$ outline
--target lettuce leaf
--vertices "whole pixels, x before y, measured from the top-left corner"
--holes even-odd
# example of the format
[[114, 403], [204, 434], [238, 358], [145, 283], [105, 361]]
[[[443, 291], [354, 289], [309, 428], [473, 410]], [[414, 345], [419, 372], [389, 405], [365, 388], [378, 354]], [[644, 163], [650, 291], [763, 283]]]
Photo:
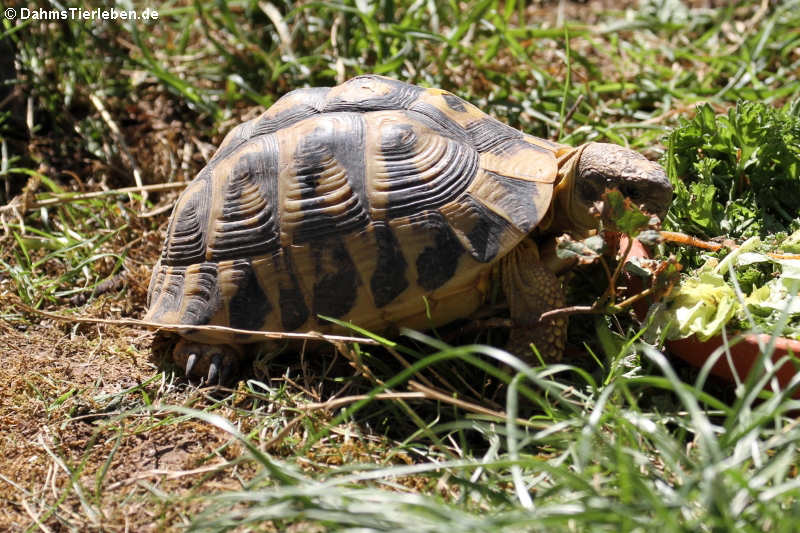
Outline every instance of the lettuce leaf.
[[727, 284], [722, 274], [714, 271], [716, 260], [710, 258], [704, 266], [693, 275], [684, 279], [661, 306], [654, 308], [653, 325], [657, 332], [665, 335], [667, 339], [685, 338], [695, 334], [700, 340], [705, 340], [719, 333], [724, 326], [733, 318], [738, 308], [738, 303], [734, 289]]
[[[774, 259], [764, 253], [742, 252], [725, 265], [712, 258], [707, 259], [705, 264], [691, 275], [685, 276], [665, 301], [651, 308], [652, 327], [648, 337], [652, 342], [660, 336], [669, 339], [685, 338], [694, 335], [704, 341], [720, 333], [723, 328], [731, 324], [737, 329], [753, 329], [766, 333], [800, 338], [800, 293], [800, 260]], [[730, 281], [726, 280], [724, 272], [729, 271], [728, 278], [735, 273], [729, 268], [733, 262], [737, 268], [760, 262], [772, 262], [776, 268], [776, 276], [760, 287], [754, 288], [750, 294], [743, 298], [738, 297]], [[783, 323], [782, 318], [784, 313], [788, 313], [790, 321], [780, 332], [775, 329]]]

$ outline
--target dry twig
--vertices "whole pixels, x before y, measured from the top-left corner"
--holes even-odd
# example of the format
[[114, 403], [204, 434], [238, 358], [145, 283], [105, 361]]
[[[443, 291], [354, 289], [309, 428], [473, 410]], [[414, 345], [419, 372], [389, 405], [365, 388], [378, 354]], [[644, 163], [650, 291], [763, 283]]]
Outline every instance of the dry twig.
[[143, 189], [143, 183], [140, 169], [127, 144], [121, 131], [116, 123], [113, 119], [100, 98], [95, 94], [91, 92], [89, 99], [98, 111], [103, 119], [107, 124], [120, 148], [127, 158], [131, 167], [135, 183], [139, 190], [142, 190], [141, 209], [144, 210], [147, 199], [147, 191]]
[[[173, 183], [165, 183], [108, 190], [74, 194], [57, 194], [41, 200], [25, 202], [24, 206], [25, 210], [31, 210], [49, 206], [58, 205], [96, 198], [107, 196], [138, 192], [143, 194], [148, 191], [161, 191], [185, 188], [189, 182], [175, 182]], [[0, 213], [16, 211], [21, 206], [16, 202], [11, 202], [8, 204], [0, 207]]]
[[203, 331], [219, 333], [248, 335], [251, 337], [276, 340], [320, 340], [332, 343], [345, 342], [356, 342], [361, 344], [378, 345], [377, 341], [363, 337], [322, 334], [317, 332], [300, 333], [245, 330], [223, 326], [209, 325], [196, 325], [182, 324], [168, 325], [136, 319], [103, 319], [91, 317], [72, 317], [35, 309], [17, 300], [13, 305], [19, 307], [24, 311], [63, 322], [74, 323], [86, 323], [116, 325], [139, 327], [177, 333], [184, 333], [188, 331], [196, 332]]

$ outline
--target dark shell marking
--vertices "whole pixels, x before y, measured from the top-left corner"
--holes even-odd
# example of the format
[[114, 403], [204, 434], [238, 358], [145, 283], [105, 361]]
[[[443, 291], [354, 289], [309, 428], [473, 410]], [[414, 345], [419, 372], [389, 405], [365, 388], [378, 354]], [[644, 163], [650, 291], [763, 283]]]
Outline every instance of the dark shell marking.
[[410, 113], [405, 123], [387, 125], [380, 129], [380, 144], [379, 161], [385, 170], [385, 177], [375, 179], [375, 188], [387, 190], [385, 217], [392, 218], [407, 216], [435, 209], [453, 200], [469, 186], [478, 169], [478, 154], [472, 147], [443, 136], [422, 133], [422, 128], [416, 129]]
[[261, 287], [250, 260], [245, 259], [234, 261], [231, 270], [231, 277], [228, 282], [237, 288], [235, 294], [230, 298], [229, 307], [230, 326], [239, 329], [258, 330], [274, 307]]
[[[542, 219], [549, 205], [557, 167], [554, 154], [546, 141], [534, 140], [489, 117], [456, 96], [436, 89], [426, 89], [375, 76], [361, 76], [335, 88], [302, 89], [288, 93], [258, 118], [233, 128], [209, 163], [180, 197], [167, 232], [167, 242], [150, 284], [148, 319], [165, 324], [217, 324], [252, 330], [327, 329], [317, 314], [348, 320], [371, 329], [426, 313], [425, 297], [434, 308], [437, 302], [452, 298], [448, 309], [432, 319], [439, 324], [470, 312], [481, 298], [457, 296], [478, 290], [478, 277], [488, 275], [488, 267], [509, 251]], [[244, 338], [194, 332], [185, 334], [204, 342], [245, 342]]]
[[444, 94], [443, 98], [447, 104], [452, 110], [462, 112], [466, 112], [466, 107], [463, 100], [454, 95], [448, 94]]
[[300, 328], [309, 318], [310, 312], [296, 276], [294, 266], [290, 252], [287, 250], [280, 254], [280, 258], [274, 257], [273, 268], [278, 282], [281, 328], [287, 331], [292, 331]]
[[374, 226], [374, 246], [377, 251], [376, 268], [370, 279], [370, 288], [373, 296], [374, 304], [377, 308], [383, 307], [391, 302], [405, 290], [409, 285], [406, 275], [408, 264], [403, 253], [401, 245], [391, 228], [381, 221], [375, 221]]
[[418, 275], [417, 284], [428, 291], [432, 291], [440, 287], [454, 276], [458, 265], [459, 257], [464, 251], [463, 247], [445, 218], [441, 213], [434, 211], [420, 217], [417, 230], [427, 232], [433, 236], [433, 243], [425, 247], [416, 259], [416, 266]]
[[183, 314], [181, 318], [181, 324], [203, 325], [209, 323], [221, 304], [217, 279], [218, 265], [214, 263], [202, 263], [197, 265], [192, 265], [186, 269], [184, 288], [182, 295]]
[[292, 242], [299, 243], [352, 232], [367, 225], [369, 221], [364, 186], [365, 176], [364, 151], [365, 134], [362, 116], [349, 114], [323, 115], [313, 121], [314, 129], [299, 141], [293, 156], [294, 178], [286, 191], [286, 204], [287, 222], [296, 222]]
[[275, 204], [268, 201], [275, 196], [278, 169], [277, 162], [277, 146], [273, 138], [268, 136], [254, 139], [252, 145], [257, 150], [242, 154], [236, 161], [228, 180], [224, 180], [223, 204], [211, 230], [207, 253], [211, 261], [251, 257], [273, 252], [279, 247], [277, 214]]
[[470, 253], [473, 258], [482, 263], [494, 261], [502, 249], [504, 235], [515, 231], [512, 225], [468, 193], [461, 197], [460, 201], [452, 206], [446, 214], [448, 219], [462, 242], [462, 246]]
[[181, 196], [167, 230], [167, 239], [162, 255], [163, 263], [170, 266], [186, 266], [200, 262], [204, 260], [206, 246], [204, 226], [208, 218], [208, 210], [212, 192], [208, 180], [200, 179], [194, 181]]
[[[323, 315], [338, 318], [344, 317], [352, 308], [356, 300], [358, 287], [361, 283], [356, 267], [345, 246], [341, 237], [336, 236], [329, 239], [320, 239], [311, 243], [314, 268], [314, 277], [312, 310], [315, 316]], [[322, 319], [316, 318], [321, 323], [327, 323]]]

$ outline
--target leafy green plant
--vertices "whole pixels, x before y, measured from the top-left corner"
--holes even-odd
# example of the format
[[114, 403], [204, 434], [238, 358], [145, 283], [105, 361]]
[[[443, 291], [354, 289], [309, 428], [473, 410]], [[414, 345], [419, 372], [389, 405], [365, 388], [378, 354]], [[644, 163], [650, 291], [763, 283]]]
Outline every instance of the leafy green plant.
[[737, 238], [781, 232], [790, 233], [800, 227], [800, 99], [779, 110], [763, 103], [742, 101], [728, 111], [727, 115], [717, 115], [709, 104], [698, 107], [696, 116], [690, 120], [683, 120], [670, 136], [666, 167], [675, 189], [675, 198], [665, 227], [707, 237], [725, 236]]

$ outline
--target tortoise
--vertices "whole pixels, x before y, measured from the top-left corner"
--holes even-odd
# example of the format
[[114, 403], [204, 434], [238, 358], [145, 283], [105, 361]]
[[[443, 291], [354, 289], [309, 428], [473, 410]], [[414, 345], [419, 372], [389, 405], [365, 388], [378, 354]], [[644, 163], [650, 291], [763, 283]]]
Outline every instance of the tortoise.
[[[568, 232], [587, 235], [598, 224], [590, 209], [607, 187], [614, 187], [653, 214], [664, 216], [673, 193], [663, 168], [634, 151], [612, 144], [590, 142], [576, 148], [527, 135], [498, 121], [448, 91], [420, 87], [377, 75], [362, 75], [333, 88], [303, 88], [287, 93], [257, 118], [241, 124], [228, 133], [214, 155], [179, 197], [168, 225], [166, 240], [149, 284], [147, 320], [166, 325], [221, 325], [242, 330], [333, 332], [337, 327], [323, 317], [330, 317], [374, 331], [389, 331], [399, 326], [425, 330], [470, 316], [487, 300], [492, 272], [499, 272], [512, 323], [507, 349], [531, 358], [531, 342], [548, 361], [558, 360], [565, 346], [566, 318], [538, 320], [542, 312], [564, 304], [563, 290], [556, 274], [540, 256], [537, 244], [548, 236]], [[262, 340], [243, 333], [182, 329], [172, 357], [189, 375], [206, 376], [209, 382], [226, 381], [244, 355], [246, 344]]]

